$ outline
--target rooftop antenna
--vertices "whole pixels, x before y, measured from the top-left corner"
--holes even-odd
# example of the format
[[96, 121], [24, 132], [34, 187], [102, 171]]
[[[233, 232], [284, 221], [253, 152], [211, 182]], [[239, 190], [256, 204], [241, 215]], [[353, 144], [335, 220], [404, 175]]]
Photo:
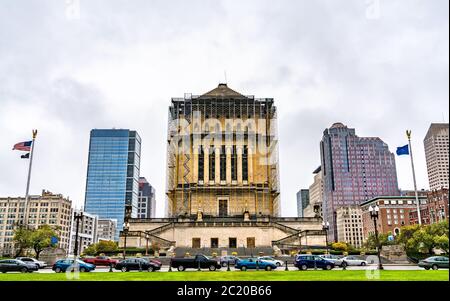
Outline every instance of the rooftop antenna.
[[225, 84], [228, 84], [227, 79], [227, 74], [225, 69], [224, 72]]

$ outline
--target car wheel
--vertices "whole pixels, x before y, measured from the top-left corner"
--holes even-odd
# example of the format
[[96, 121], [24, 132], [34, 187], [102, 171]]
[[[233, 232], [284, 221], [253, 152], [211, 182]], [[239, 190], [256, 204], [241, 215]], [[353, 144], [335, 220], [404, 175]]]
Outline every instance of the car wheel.
[[6, 273], [6, 271], [2, 271], [2, 273]]
[[154, 270], [155, 270], [153, 266], [149, 266], [147, 270], [149, 272], [154, 272]]
[[121, 270], [123, 272], [128, 272], [128, 268], [126, 267], [122, 267]]
[[83, 273], [87, 271], [85, 267], [81, 267], [80, 269], [80, 273], [81, 272]]
[[432, 265], [432, 269], [434, 270], [438, 270], [439, 267], [436, 265]]
[[28, 269], [24, 267], [25, 268], [21, 268], [20, 271], [21, 273], [25, 273], [28, 272]]
[[363, 262], [362, 261], [361, 266], [366, 266], [366, 264], [367, 263]]
[[185, 270], [184, 266], [180, 265], [181, 266], [178, 266], [177, 270], [181, 272]]
[[227, 267], [227, 263], [225, 262], [223, 262], [222, 265], [222, 267]]
[[306, 271], [308, 269], [307, 265], [304, 264], [300, 266], [300, 269], [304, 271]]
[[430, 270], [430, 267], [424, 267], [425, 270]]
[[242, 270], [240, 271], [246, 271], [247, 269], [247, 267], [246, 266], [242, 266], [240, 269]]
[[331, 270], [332, 268], [332, 266], [330, 265], [326, 265], [325, 269], [327, 270]]
[[341, 267], [346, 268], [348, 265], [346, 262], [342, 262]]
[[271, 271], [272, 269], [272, 267], [270, 266], [268, 266], [264, 269], [267, 271]]
[[281, 263], [280, 262], [276, 262], [276, 266], [279, 267], [281, 267]]
[[212, 265], [209, 267], [209, 271], [215, 271], [216, 270], [216, 266]]
[[59, 273], [62, 272], [61, 268], [57, 267], [56, 269], [55, 267], [55, 273]]

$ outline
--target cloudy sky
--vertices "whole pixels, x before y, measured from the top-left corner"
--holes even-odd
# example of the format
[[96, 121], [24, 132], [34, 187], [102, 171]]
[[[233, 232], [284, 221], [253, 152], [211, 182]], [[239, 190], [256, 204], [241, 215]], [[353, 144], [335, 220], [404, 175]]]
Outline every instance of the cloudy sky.
[[[135, 128], [143, 138], [141, 175], [145, 176], [157, 189], [157, 215], [162, 216], [164, 211], [165, 169], [165, 140], [167, 124], [167, 110], [171, 97], [182, 97], [184, 93], [203, 94], [223, 82], [225, 69], [229, 86], [243, 94], [274, 98], [279, 112], [280, 160], [283, 216], [296, 215], [295, 193], [301, 188], [307, 188], [312, 182], [312, 172], [320, 163], [319, 144], [323, 130], [338, 121], [356, 129], [359, 136], [380, 136], [393, 150], [406, 143], [405, 130], [412, 129], [419, 188], [428, 188], [423, 145], [423, 139], [431, 122], [448, 121], [449, 75], [449, 2], [445, 0], [312, 0], [270, 1], [261, 0], [133, 1], [62, 0], [44, 1], [0, 0], [0, 196], [19, 196], [25, 193], [27, 161], [20, 159], [20, 153], [11, 151], [12, 144], [29, 139], [33, 128], [39, 129], [31, 188], [33, 195], [45, 189], [68, 196], [79, 206], [83, 205], [90, 128]], [[399, 184], [402, 189], [413, 189], [409, 157], [399, 157], [397, 161]]]

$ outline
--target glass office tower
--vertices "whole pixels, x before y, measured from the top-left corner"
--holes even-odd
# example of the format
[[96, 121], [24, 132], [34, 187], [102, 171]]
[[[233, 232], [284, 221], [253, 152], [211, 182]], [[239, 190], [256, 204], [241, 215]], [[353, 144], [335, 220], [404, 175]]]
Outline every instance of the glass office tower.
[[100, 130], [95, 129], [91, 131], [87, 175], [85, 201], [85, 211], [89, 213], [97, 215], [102, 219], [117, 219], [116, 239], [118, 239], [119, 233], [122, 229], [125, 215], [125, 205], [131, 206], [131, 217], [136, 219], [138, 204], [140, 159], [141, 147], [141, 139], [137, 132], [123, 129], [118, 130], [114, 129]]

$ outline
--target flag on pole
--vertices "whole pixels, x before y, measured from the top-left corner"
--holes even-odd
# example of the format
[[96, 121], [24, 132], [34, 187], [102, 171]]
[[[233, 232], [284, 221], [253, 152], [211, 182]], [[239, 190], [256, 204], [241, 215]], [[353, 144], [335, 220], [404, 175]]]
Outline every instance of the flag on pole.
[[29, 159], [30, 157], [30, 153], [26, 153], [25, 155], [21, 155], [21, 158], [24, 159]]
[[14, 145], [13, 150], [26, 151], [30, 151], [31, 149], [32, 141], [29, 141], [25, 142], [21, 142]]
[[397, 152], [396, 152], [398, 156], [404, 155], [408, 155], [410, 154], [409, 149], [409, 145], [404, 145], [406, 146], [400, 147], [397, 148]]

